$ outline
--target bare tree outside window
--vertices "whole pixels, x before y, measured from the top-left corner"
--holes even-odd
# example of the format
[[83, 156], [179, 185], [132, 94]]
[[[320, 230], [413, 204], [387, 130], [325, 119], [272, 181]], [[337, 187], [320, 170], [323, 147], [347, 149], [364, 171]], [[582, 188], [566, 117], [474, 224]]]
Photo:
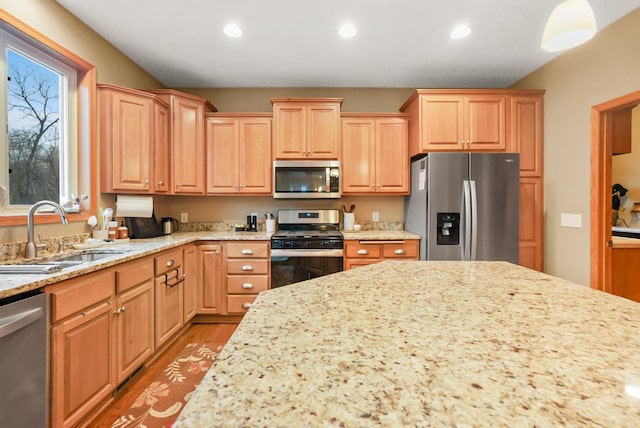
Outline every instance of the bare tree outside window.
[[8, 74], [8, 105], [9, 199], [10, 205], [28, 205], [43, 199], [59, 201], [60, 195], [60, 74], [12, 50], [7, 50]]

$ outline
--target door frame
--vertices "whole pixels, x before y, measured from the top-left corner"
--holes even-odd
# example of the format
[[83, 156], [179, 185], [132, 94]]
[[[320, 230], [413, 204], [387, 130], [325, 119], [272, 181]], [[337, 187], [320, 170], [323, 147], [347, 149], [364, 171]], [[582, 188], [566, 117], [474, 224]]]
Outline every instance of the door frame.
[[640, 104], [640, 90], [591, 107], [591, 185], [590, 258], [591, 265], [590, 280], [591, 288], [598, 289], [610, 293], [612, 289], [612, 260], [611, 256], [612, 238], [611, 226], [612, 222], [611, 203], [612, 171], [612, 144], [611, 137], [612, 133], [611, 124], [613, 112]]

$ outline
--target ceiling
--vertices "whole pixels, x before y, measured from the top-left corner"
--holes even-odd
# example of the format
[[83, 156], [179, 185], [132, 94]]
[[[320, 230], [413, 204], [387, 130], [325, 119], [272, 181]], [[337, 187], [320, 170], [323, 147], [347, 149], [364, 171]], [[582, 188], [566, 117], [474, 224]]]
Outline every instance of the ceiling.
[[[56, 0], [64, 7], [168, 87], [402, 87], [425, 88], [452, 87], [506, 87], [559, 55], [541, 51], [540, 43], [546, 20], [560, 0], [209, 0]], [[589, 0], [595, 14], [599, 30], [640, 6], [640, 0]], [[466, 22], [472, 29], [471, 36], [461, 40], [451, 40], [449, 35], [455, 25]], [[344, 40], [337, 35], [338, 28], [347, 20], [358, 28], [357, 36]], [[221, 30], [228, 22], [235, 22], [245, 31], [241, 38], [228, 38]]]

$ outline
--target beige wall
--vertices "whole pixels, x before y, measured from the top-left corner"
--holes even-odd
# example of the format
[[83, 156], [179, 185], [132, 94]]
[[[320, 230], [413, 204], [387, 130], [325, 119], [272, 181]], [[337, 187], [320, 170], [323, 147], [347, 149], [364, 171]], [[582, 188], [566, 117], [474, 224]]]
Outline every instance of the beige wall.
[[[632, 142], [631, 153], [613, 156], [612, 161], [612, 183], [619, 183], [625, 187], [628, 191], [621, 201], [621, 208], [619, 211], [619, 218], [624, 220], [631, 227], [636, 228], [640, 228], [640, 213], [634, 214], [631, 213], [634, 203], [640, 203], [640, 106], [636, 106], [632, 111]], [[617, 226], [624, 226], [623, 222], [619, 221]]]
[[[640, 8], [598, 33], [591, 41], [562, 55], [518, 82], [514, 88], [546, 88], [544, 121], [545, 217], [545, 270], [549, 273], [586, 285], [590, 284], [590, 128], [590, 108], [595, 105], [640, 89], [640, 57], [637, 43], [640, 38]], [[576, 213], [582, 215], [582, 229], [560, 227], [560, 213]]]
[[[0, 7], [10, 14], [85, 60], [97, 67], [97, 82], [112, 83], [135, 88], [160, 88], [164, 87], [159, 81], [145, 71], [53, 0], [0, 0]], [[38, 226], [36, 232], [41, 233], [45, 236], [59, 236], [88, 231], [88, 227], [83, 223], [77, 223], [66, 226], [59, 225], [45, 226]], [[26, 241], [26, 226], [0, 228], [0, 243]], [[100, 206], [113, 205], [111, 197], [101, 198]]]

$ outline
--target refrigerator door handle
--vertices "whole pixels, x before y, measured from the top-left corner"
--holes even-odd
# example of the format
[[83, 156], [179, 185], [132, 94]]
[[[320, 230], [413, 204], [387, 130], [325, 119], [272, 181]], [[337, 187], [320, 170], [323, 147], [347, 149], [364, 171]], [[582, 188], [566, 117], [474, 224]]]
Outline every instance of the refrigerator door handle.
[[464, 226], [463, 245], [463, 249], [462, 260], [470, 260], [471, 254], [471, 226], [472, 228], [471, 221], [472, 210], [471, 201], [471, 195], [470, 184], [469, 180], [463, 180], [463, 193], [464, 201], [463, 199], [464, 209]]
[[471, 255], [470, 260], [477, 260], [477, 246], [478, 224], [478, 202], [477, 197], [476, 184], [475, 180], [470, 180], [471, 200], [471, 227], [472, 231], [471, 240]]

